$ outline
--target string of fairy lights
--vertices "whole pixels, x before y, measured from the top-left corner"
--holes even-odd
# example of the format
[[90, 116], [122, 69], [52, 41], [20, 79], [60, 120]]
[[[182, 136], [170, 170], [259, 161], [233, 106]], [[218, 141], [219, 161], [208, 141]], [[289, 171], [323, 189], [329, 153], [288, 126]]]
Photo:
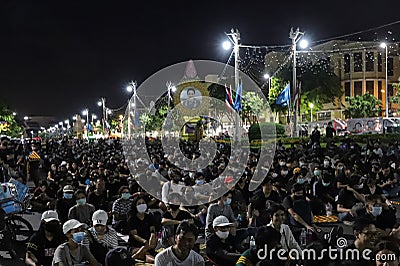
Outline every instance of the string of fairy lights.
[[[400, 38], [400, 28], [394, 31], [394, 29], [386, 30], [384, 38], [378, 38], [377, 30], [387, 29], [388, 27], [400, 24], [400, 20], [393, 22], [359, 31], [351, 33], [324, 39], [311, 42], [308, 50], [295, 52], [299, 54], [296, 64], [300, 69], [309, 66], [311, 62], [317, 62], [326, 59], [331, 61], [330, 64], [321, 64], [322, 67], [338, 68], [339, 69], [344, 66], [336, 60], [330, 60], [332, 56], [339, 54], [350, 54], [365, 51], [375, 51], [374, 56], [368, 60], [375, 61], [385, 53], [378, 45], [383, 41], [388, 43], [389, 56], [399, 56], [399, 44], [395, 41]], [[243, 72], [250, 76], [253, 80], [260, 81], [265, 73], [265, 69], [269, 69], [270, 76], [276, 76], [286, 67], [291, 64], [292, 53], [291, 49], [291, 45], [275, 45], [271, 46], [263, 45], [240, 45], [243, 49], [239, 49], [239, 69]], [[337, 47], [326, 48], [319, 47], [330, 41], [338, 41], [332, 45]], [[363, 60], [354, 62], [354, 67], [362, 67]], [[232, 59], [233, 54], [232, 52], [226, 64], [230, 64]], [[373, 36], [362, 36], [372, 32]], [[356, 37], [356, 40], [351, 40], [351, 37]], [[270, 55], [266, 61], [266, 54]], [[270, 52], [278, 52], [271, 55]], [[275, 66], [273, 70], [271, 66]]]

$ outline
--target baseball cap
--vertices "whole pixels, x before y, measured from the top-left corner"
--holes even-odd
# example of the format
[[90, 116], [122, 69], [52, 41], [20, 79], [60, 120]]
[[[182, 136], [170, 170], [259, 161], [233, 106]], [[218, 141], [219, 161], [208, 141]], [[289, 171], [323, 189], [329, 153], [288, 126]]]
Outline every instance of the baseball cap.
[[52, 210], [47, 210], [49, 211], [46, 211], [42, 214], [41, 219], [42, 221], [43, 219], [46, 223], [54, 220], [57, 221], [59, 221], [58, 213], [56, 211]]
[[66, 166], [67, 164], [67, 162], [66, 161], [62, 161], [60, 165], [61, 166]]
[[103, 210], [98, 210], [93, 213], [92, 218], [93, 226], [100, 225], [101, 225], [105, 226], [107, 223], [108, 217], [107, 213]]
[[74, 190], [72, 186], [71, 185], [67, 185], [63, 187], [63, 191], [64, 193], [69, 192], [74, 192]]
[[230, 226], [234, 224], [232, 223], [230, 223], [227, 217], [226, 217], [222, 215], [217, 217], [213, 220], [213, 227], [221, 227]]
[[67, 221], [66, 221], [63, 226], [63, 233], [65, 234], [72, 230], [80, 227], [84, 224], [74, 219], [72, 219]]

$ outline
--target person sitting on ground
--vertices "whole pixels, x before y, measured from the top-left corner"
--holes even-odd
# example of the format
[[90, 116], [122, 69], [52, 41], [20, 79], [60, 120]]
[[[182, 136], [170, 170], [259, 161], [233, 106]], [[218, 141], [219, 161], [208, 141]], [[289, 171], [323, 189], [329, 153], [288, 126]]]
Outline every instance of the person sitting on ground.
[[[348, 250], [358, 250], [362, 254], [363, 251], [367, 249], [373, 249], [374, 243], [376, 241], [377, 231], [373, 221], [365, 217], [358, 217], [355, 221], [353, 228], [355, 239], [354, 243], [344, 248], [343, 254], [349, 254]], [[360, 259], [355, 261], [355, 258], [348, 258], [345, 260], [340, 260], [337, 265], [361, 265], [365, 266], [374, 265], [373, 260], [368, 260], [364, 258], [360, 255]]]
[[33, 197], [30, 203], [32, 206], [32, 211], [43, 212], [53, 206], [54, 206], [55, 200], [55, 199], [51, 197], [48, 193], [48, 185], [46, 180], [43, 180], [39, 181], [39, 187], [36, 188], [33, 194]]
[[206, 242], [206, 252], [209, 259], [218, 265], [223, 265], [225, 266], [234, 265], [240, 256], [240, 253], [237, 253], [233, 246], [235, 246], [231, 242], [232, 239], [229, 239], [230, 228], [233, 224], [224, 216], [217, 216], [213, 221], [213, 225], [214, 233]]
[[291, 195], [288, 195], [284, 200], [282, 204], [289, 214], [290, 227], [294, 234], [296, 239], [299, 239], [300, 233], [303, 227], [313, 232], [317, 232], [321, 230], [313, 224], [313, 216], [310, 205], [309, 201], [304, 194], [304, 189], [302, 185], [297, 183], [293, 186]]
[[376, 266], [398, 266], [399, 264], [400, 252], [400, 248], [398, 244], [392, 241], [391, 241], [384, 240], [377, 243], [374, 248], [374, 252], [376, 260]]
[[175, 234], [175, 244], [159, 253], [155, 258], [155, 262], [154, 266], [172, 266], [179, 265], [204, 266], [205, 264], [203, 257], [199, 254], [194, 251], [193, 248], [197, 238], [198, 234], [197, 228], [192, 224], [187, 223], [189, 222], [182, 222], [178, 227]]
[[95, 211], [95, 207], [92, 205], [86, 202], [86, 195], [83, 191], [79, 190], [78, 189], [75, 193], [76, 205], [70, 208], [68, 215], [69, 220], [70, 219], [75, 219], [82, 223], [85, 223], [90, 226], [92, 221], [92, 216]]
[[65, 185], [63, 189], [63, 197], [57, 200], [56, 203], [56, 210], [59, 216], [60, 222], [63, 223], [67, 221], [68, 217], [69, 209], [74, 206], [76, 202], [74, 198], [74, 190], [73, 186], [69, 185]]
[[136, 258], [140, 259], [149, 263], [154, 263], [155, 250], [157, 243], [156, 229], [154, 216], [150, 213], [147, 212], [148, 208], [145, 198], [140, 195], [133, 200], [132, 204], [132, 208], [128, 216], [129, 216], [126, 228], [129, 235], [129, 239], [128, 241], [131, 248], [131, 253], [134, 254], [141, 251], [141, 255], [137, 254]]
[[118, 245], [118, 239], [117, 234], [115, 230], [107, 226], [108, 217], [107, 213], [103, 210], [98, 210], [93, 213], [92, 222], [93, 226], [86, 231], [85, 237], [82, 244], [88, 247], [95, 258], [99, 262], [103, 265], [105, 264], [105, 257], [107, 252], [112, 249], [116, 248]]
[[163, 235], [162, 236], [162, 244], [167, 247], [171, 245], [174, 245], [174, 236], [178, 225], [186, 221], [193, 225], [194, 221], [190, 213], [186, 211], [180, 209], [179, 205], [168, 204], [167, 207], [167, 212], [163, 214], [161, 222], [162, 226]]
[[105, 188], [105, 182], [103, 178], [99, 177], [96, 179], [95, 190], [89, 193], [87, 198], [87, 202], [91, 204], [97, 209], [101, 209], [107, 211], [109, 211], [109, 206], [108, 193], [106, 189]]
[[357, 215], [357, 210], [362, 208], [365, 201], [365, 197], [356, 190], [359, 184], [360, 177], [356, 175], [353, 175], [350, 183], [346, 187], [341, 189], [338, 195], [337, 206], [337, 212], [339, 213], [338, 217], [339, 221], [345, 221], [354, 222], [354, 219]]
[[357, 211], [357, 216], [361, 217], [365, 217], [374, 221], [377, 228], [385, 231], [385, 230], [393, 228], [396, 223], [396, 208], [389, 206], [384, 202], [383, 203], [380, 195], [371, 196], [366, 196], [366, 201], [365, 208], [361, 209], [362, 210]]
[[28, 243], [27, 246], [25, 258], [25, 264], [31, 266], [41, 265], [46, 266], [51, 266], [55, 250], [61, 244], [65, 241], [65, 237], [62, 233], [61, 227], [57, 212], [52, 210], [50, 210], [43, 213], [41, 217], [41, 223], [38, 231], [33, 234]]
[[67, 237], [68, 241], [58, 246], [54, 254], [52, 265], [55, 266], [87, 265], [94, 266], [102, 266], [95, 258], [90, 251], [89, 248], [81, 244], [84, 238], [85, 233], [83, 232], [83, 228], [84, 224], [80, 223], [78, 220], [72, 219], [64, 223], [63, 228], [63, 234]]
[[270, 218], [271, 222], [267, 226], [272, 227], [281, 233], [280, 242], [281, 247], [287, 251], [288, 252], [293, 249], [297, 250], [297, 251], [301, 252], [301, 249], [299, 245], [293, 235], [288, 225], [284, 224], [286, 217], [285, 208], [281, 205], [276, 204], [271, 206], [270, 207], [267, 211], [270, 216]]
[[[266, 226], [268, 227], [263, 227], [257, 232], [255, 240], [256, 247], [251, 248], [245, 251], [240, 257], [236, 263], [236, 266], [250, 266], [259, 265], [278, 266], [282, 266], [286, 265], [286, 261], [278, 258], [277, 252], [270, 253], [269, 251], [273, 249], [278, 251], [281, 247], [280, 243], [281, 235], [279, 232], [272, 227]], [[283, 255], [282, 253], [279, 254]]]
[[120, 187], [119, 192], [120, 197], [116, 200], [114, 202], [112, 207], [113, 219], [112, 223], [115, 230], [118, 232], [122, 233], [126, 225], [128, 217], [128, 214], [132, 207], [132, 203], [131, 194], [128, 186], [124, 186]]
[[270, 202], [281, 203], [282, 201], [279, 193], [273, 190], [272, 179], [268, 177], [264, 179], [261, 185], [262, 189], [256, 192], [251, 202], [248, 207], [248, 212], [247, 216], [249, 217], [249, 226], [257, 227], [268, 224], [269, 220], [268, 214], [266, 211]]

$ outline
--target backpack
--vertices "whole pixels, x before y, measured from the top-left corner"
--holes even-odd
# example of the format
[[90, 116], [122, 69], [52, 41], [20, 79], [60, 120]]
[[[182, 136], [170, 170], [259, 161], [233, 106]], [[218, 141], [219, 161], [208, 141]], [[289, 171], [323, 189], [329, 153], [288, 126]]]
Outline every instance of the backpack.
[[112, 266], [110, 265], [117, 266], [131, 266], [135, 265], [135, 261], [127, 249], [123, 247], [118, 247], [111, 250], [106, 254], [105, 259], [105, 266]]

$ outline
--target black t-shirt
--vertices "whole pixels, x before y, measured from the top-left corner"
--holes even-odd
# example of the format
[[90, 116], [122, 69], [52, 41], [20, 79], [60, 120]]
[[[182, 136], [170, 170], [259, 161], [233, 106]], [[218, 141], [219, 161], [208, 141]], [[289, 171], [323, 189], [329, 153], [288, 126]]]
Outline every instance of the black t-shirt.
[[331, 196], [333, 199], [338, 193], [338, 192], [336, 188], [336, 182], [330, 182], [329, 186], [325, 186], [321, 183], [323, 182], [317, 182], [315, 185], [315, 195], [326, 203], [328, 202], [328, 198], [327, 195]]
[[361, 194], [368, 195], [382, 195], [384, 194], [382, 189], [380, 187], [376, 186], [376, 188], [373, 194], [370, 189], [367, 185], [364, 185], [361, 191], [360, 192]]
[[[290, 195], [284, 198], [282, 205], [284, 206], [285, 210], [293, 209], [307, 224], [311, 224], [312, 220], [311, 219], [312, 214], [310, 205], [308, 201], [303, 197], [300, 199], [293, 200], [291, 196]], [[300, 226], [301, 226], [301, 224], [294, 220], [294, 219], [290, 214], [288, 217], [291, 225]]]
[[258, 210], [261, 210], [266, 208], [266, 202], [268, 201], [272, 201], [276, 203], [281, 203], [282, 201], [281, 197], [280, 197], [279, 193], [274, 190], [272, 190], [270, 194], [267, 197], [262, 190], [258, 190], [253, 198], [253, 200], [254, 200], [252, 204], [253, 207]]
[[208, 257], [214, 262], [218, 265], [222, 265], [226, 266], [235, 265], [238, 260], [240, 256], [240, 254], [235, 253], [235, 251], [231, 244], [230, 238], [229, 238], [224, 242], [222, 242], [218, 236], [214, 235], [212, 235], [208, 241], [206, 243], [206, 252]]
[[[177, 215], [174, 219], [169, 211], [164, 213], [162, 217], [163, 218], [174, 220], [180, 221], [192, 219], [192, 218], [189, 212], [181, 210], [180, 209]], [[175, 232], [178, 225], [174, 225], [174, 232]]]
[[107, 211], [109, 210], [108, 202], [107, 197], [107, 192], [105, 191], [103, 191], [103, 193], [99, 195], [96, 194], [94, 190], [93, 192], [89, 193], [88, 197], [87, 202], [95, 206], [96, 210], [101, 209]]
[[351, 209], [356, 203], [360, 202], [354, 195], [354, 193], [345, 189], [341, 189], [339, 193], [337, 203], [343, 205], [344, 208]]
[[56, 203], [56, 209], [59, 216], [60, 221], [63, 223], [67, 221], [68, 219], [68, 217], [69, 209], [75, 205], [76, 203], [77, 202], [73, 199], [69, 199], [61, 198], [63, 199], [58, 199]]
[[[143, 220], [139, 219], [136, 215], [130, 217], [127, 222], [127, 228], [129, 233], [131, 230], [137, 230], [137, 235], [142, 238], [148, 240], [149, 240], [151, 235], [150, 228], [150, 227], [155, 226], [155, 222], [152, 214], [146, 213]], [[138, 247], [144, 245], [142, 244], [137, 241], [129, 234], [129, 243], [133, 246]]]
[[49, 241], [44, 235], [44, 231], [41, 230], [33, 234], [27, 245], [27, 251], [31, 252], [36, 257], [38, 261], [37, 265], [51, 266], [54, 254], [57, 247], [65, 241], [64, 237], [61, 233], [58, 237], [54, 237], [52, 241]]

